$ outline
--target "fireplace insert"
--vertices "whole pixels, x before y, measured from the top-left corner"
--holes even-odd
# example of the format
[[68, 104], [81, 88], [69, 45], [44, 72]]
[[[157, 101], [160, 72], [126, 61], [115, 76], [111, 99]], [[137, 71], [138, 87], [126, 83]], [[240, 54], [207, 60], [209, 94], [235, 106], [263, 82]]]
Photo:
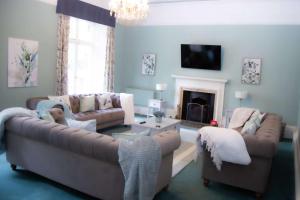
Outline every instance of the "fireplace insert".
[[184, 90], [183, 93], [182, 100], [181, 119], [184, 120], [193, 121], [203, 123], [209, 123], [213, 118], [214, 110], [215, 94], [211, 93]]

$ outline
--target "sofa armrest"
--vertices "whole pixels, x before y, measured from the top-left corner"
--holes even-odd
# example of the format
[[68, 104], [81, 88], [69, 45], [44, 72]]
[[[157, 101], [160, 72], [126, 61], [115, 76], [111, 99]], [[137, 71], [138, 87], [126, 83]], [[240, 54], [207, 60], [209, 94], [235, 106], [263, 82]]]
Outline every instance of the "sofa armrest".
[[245, 135], [244, 138], [248, 152], [250, 156], [256, 156], [260, 157], [271, 158], [275, 155], [277, 147], [277, 144], [275, 140], [271, 140], [267, 138], [264, 138], [258, 137], [254, 135]]
[[176, 132], [178, 131], [173, 130], [169, 130], [155, 135], [154, 137], [155, 141], [156, 141], [160, 144], [162, 156], [164, 156], [168, 155], [177, 149], [180, 145], [181, 141], [179, 133]]

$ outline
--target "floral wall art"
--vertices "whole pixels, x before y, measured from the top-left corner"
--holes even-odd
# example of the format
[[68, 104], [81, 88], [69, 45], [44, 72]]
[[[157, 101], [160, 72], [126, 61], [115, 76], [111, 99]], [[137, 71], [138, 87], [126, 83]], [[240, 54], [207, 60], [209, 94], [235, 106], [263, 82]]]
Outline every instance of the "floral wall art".
[[35, 41], [13, 38], [9, 38], [8, 41], [8, 87], [28, 87], [37, 86], [38, 82], [38, 49], [39, 45], [37, 41]]
[[155, 54], [145, 54], [143, 55], [142, 68], [142, 74], [145, 75], [154, 75], [155, 71], [155, 65], [156, 59]]
[[259, 58], [245, 58], [243, 63], [242, 74], [242, 83], [247, 84], [251, 84], [255, 85], [260, 84], [261, 76], [261, 59]]

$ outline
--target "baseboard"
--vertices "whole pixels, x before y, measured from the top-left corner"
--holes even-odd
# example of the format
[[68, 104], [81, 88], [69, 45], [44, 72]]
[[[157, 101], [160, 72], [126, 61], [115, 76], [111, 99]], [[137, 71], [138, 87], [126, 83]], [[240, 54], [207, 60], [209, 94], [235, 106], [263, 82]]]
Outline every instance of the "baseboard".
[[176, 176], [178, 173], [190, 163], [194, 160], [196, 152], [197, 152], [196, 147], [196, 145], [194, 145], [192, 146], [184, 152], [175, 157], [174, 158], [173, 162], [172, 177]]
[[283, 138], [289, 139], [293, 139], [293, 136], [298, 133], [298, 128], [296, 126], [290, 125], [286, 125], [285, 130], [284, 128]]
[[300, 135], [300, 131], [298, 128], [296, 132], [293, 136], [294, 155], [294, 159], [295, 177], [295, 198], [296, 200], [300, 200], [300, 141], [299, 137]]

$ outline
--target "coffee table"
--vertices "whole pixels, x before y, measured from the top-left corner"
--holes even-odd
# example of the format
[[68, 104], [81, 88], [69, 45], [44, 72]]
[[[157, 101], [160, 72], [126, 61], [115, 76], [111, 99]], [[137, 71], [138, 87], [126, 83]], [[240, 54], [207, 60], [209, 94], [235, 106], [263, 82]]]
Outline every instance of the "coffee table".
[[136, 122], [131, 125], [132, 132], [136, 132], [137, 133], [143, 131], [147, 129], [150, 129], [150, 134], [153, 135], [157, 133], [158, 133], [169, 130], [176, 130], [179, 132], [181, 120], [174, 119], [168, 118], [163, 118], [161, 123], [156, 123], [155, 121], [155, 117], [150, 117], [152, 118], [149, 118], [144, 121], [146, 123]]

